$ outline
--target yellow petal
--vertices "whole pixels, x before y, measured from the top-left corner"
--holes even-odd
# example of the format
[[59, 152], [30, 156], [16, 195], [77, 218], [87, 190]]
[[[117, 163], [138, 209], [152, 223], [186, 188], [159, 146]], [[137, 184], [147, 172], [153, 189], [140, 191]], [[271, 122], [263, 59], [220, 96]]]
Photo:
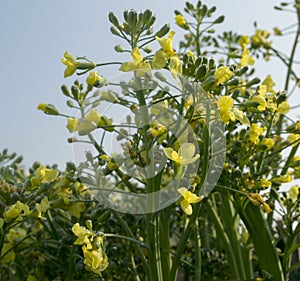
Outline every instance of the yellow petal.
[[187, 215], [191, 215], [192, 213], [192, 207], [187, 201], [183, 199], [181, 202], [181, 204], [180, 204], [182, 209]]
[[124, 62], [119, 69], [121, 71], [126, 72], [136, 70], [136, 65], [132, 62]]
[[192, 143], [183, 143], [180, 147], [178, 153], [178, 154], [184, 158], [188, 159], [193, 157], [195, 153], [195, 145]]
[[169, 64], [170, 70], [172, 74], [174, 77], [175, 78], [176, 78], [182, 74], [182, 65], [178, 56], [173, 56], [170, 58], [170, 62]]
[[153, 59], [152, 63], [152, 67], [155, 69], [160, 69], [164, 68], [167, 63], [168, 59], [168, 58], [166, 54], [163, 50], [160, 50], [156, 52]]
[[131, 56], [134, 64], [137, 65], [141, 62], [142, 62], [143, 58], [139, 49], [137, 47], [133, 49], [131, 53]]

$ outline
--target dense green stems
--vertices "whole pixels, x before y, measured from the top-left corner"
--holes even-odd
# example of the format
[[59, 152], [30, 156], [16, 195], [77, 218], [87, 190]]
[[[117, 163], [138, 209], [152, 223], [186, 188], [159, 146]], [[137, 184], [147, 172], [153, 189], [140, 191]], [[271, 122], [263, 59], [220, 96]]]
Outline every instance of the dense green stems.
[[173, 206], [171, 206], [160, 212], [160, 227], [159, 231], [160, 239], [161, 261], [161, 263], [163, 280], [168, 280], [170, 271], [171, 263], [171, 258], [170, 253], [171, 255], [170, 244], [170, 218], [172, 207]]
[[[117, 211], [112, 210], [112, 212], [115, 216], [118, 221], [124, 230], [127, 236], [132, 237], [133, 240], [135, 240], [134, 235], [131, 230], [127, 224], [120, 215]], [[139, 244], [140, 243], [133, 243], [133, 244], [137, 251], [138, 255], [142, 262], [142, 263], [147, 276], [148, 275], [150, 274], [150, 269], [144, 254]]]
[[[260, 170], [261, 169], [265, 154], [265, 149], [264, 151], [260, 152], [260, 154], [256, 169], [258, 174], [259, 174]], [[266, 138], [268, 138], [270, 135], [273, 123], [273, 121], [276, 115], [276, 113], [273, 113], [272, 118], [270, 120], [265, 137]]]
[[[189, 222], [183, 234], [176, 250], [175, 256], [174, 256], [170, 273], [170, 281], [176, 280], [175, 279], [179, 265], [180, 261], [180, 258], [184, 250], [185, 244], [190, 235], [192, 231], [195, 227], [196, 221], [200, 212], [200, 209], [202, 204], [200, 203], [199, 203], [195, 205], [193, 213], [190, 218]], [[206, 176], [209, 159], [209, 144], [210, 146], [209, 137], [209, 132], [207, 126], [204, 130], [204, 145], [203, 160], [201, 171], [201, 178], [200, 187], [205, 182], [205, 178]], [[210, 124], [208, 120], [206, 120], [206, 124]], [[208, 115], [206, 119], [208, 119], [210, 115]]]
[[269, 280], [276, 281], [284, 281], [283, 270], [277, 253], [275, 248], [273, 244], [272, 237], [269, 226], [263, 216], [261, 209], [257, 206], [250, 203], [247, 203], [245, 207], [243, 203], [239, 208], [239, 213], [248, 231], [250, 238], [254, 245], [256, 255], [257, 255], [261, 269], [268, 275], [271, 276]]
[[240, 280], [247, 280], [253, 278], [251, 267], [251, 260], [247, 259], [248, 255], [247, 254], [248, 250], [242, 245], [242, 242], [238, 231], [239, 223], [240, 219], [231, 201], [232, 198], [229, 192], [227, 193], [219, 193], [218, 198], [221, 202], [219, 209], [220, 209], [219, 216], [221, 217], [224, 227], [224, 229], [229, 239], [231, 246], [232, 251], [233, 249], [235, 262], [237, 269], [239, 275]]
[[229, 266], [231, 270], [232, 274], [232, 278], [237, 279], [237, 280], [241, 279], [239, 269], [235, 255], [234, 249], [231, 246], [231, 242], [223, 226], [220, 218], [214, 205], [213, 207], [211, 202], [207, 202], [207, 204], [205, 204], [205, 208], [210, 217], [214, 223], [217, 232], [220, 239], [223, 241], [223, 245], [225, 250], [227, 254]]
[[186, 245], [186, 242], [195, 226], [195, 222], [197, 218], [201, 204], [198, 203], [195, 207], [192, 215], [190, 219], [188, 224], [183, 233], [176, 249], [175, 255], [172, 262], [172, 268], [171, 266], [170, 276], [168, 280], [173, 281], [175, 281], [176, 276], [178, 268], [180, 263], [180, 259]]
[[201, 268], [202, 264], [201, 253], [201, 240], [199, 226], [198, 220], [196, 220], [195, 223], [194, 237], [195, 259], [195, 273], [194, 280], [196, 281], [201, 280]]
[[[162, 281], [162, 276], [160, 255], [159, 228], [159, 215], [155, 215], [154, 213], [146, 213], [146, 225], [147, 235], [146, 240], [150, 247], [149, 254], [149, 260], [150, 270], [149, 281]], [[151, 147], [151, 140], [149, 137], [147, 132], [150, 126], [149, 123], [150, 123], [149, 114], [145, 97], [140, 78], [135, 77], [135, 81], [137, 86], [139, 90], [136, 91], [138, 102], [139, 102], [143, 133], [143, 143], [145, 147], [147, 154], [147, 164], [146, 171], [147, 175], [146, 186], [146, 190], [147, 194], [151, 194], [161, 187], [158, 185], [154, 176], [153, 163], [149, 162], [151, 161], [148, 153]], [[153, 202], [152, 198], [148, 196], [149, 200], [145, 203], [149, 205], [147, 205], [147, 210], [156, 210], [156, 206], [157, 202]]]
[[73, 244], [71, 247], [71, 250], [69, 258], [70, 258], [69, 263], [67, 275], [66, 281], [72, 281], [74, 277], [73, 273], [74, 263], [74, 258], [75, 248]]

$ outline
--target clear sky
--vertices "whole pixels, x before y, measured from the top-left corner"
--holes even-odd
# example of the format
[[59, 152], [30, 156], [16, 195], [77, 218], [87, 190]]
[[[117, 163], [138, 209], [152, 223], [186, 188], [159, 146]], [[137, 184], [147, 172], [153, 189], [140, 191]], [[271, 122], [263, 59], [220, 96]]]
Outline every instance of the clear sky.
[[[122, 54], [116, 54], [112, 48], [120, 41], [109, 32], [108, 12], [113, 11], [120, 17], [125, 9], [134, 9], [138, 10], [151, 9], [157, 16], [157, 27], [168, 22], [177, 30], [174, 23], [174, 9], [182, 10], [185, 1], [114, 0], [110, 1], [90, 0], [86, 1], [78, 0], [53, 0], [49, 1], [27, 0], [9, 0], [1, 2], [0, 17], [0, 53], [1, 57], [0, 94], [1, 101], [0, 120], [1, 137], [0, 142], [0, 150], [6, 147], [11, 151], [23, 155], [26, 167], [38, 160], [45, 164], [58, 163], [60, 168], [64, 168], [66, 162], [73, 159], [72, 146], [65, 140], [70, 136], [65, 127], [67, 122], [63, 119], [46, 115], [36, 109], [37, 105], [42, 102], [54, 103], [59, 109], [65, 109], [65, 99], [60, 91], [60, 87], [63, 83], [70, 84], [75, 78], [63, 79], [64, 67], [60, 61], [66, 49], [75, 56], [87, 56], [98, 63], [124, 58]], [[239, 33], [252, 34], [254, 30], [252, 22], [257, 21], [260, 28], [270, 29], [275, 26], [286, 26], [293, 22], [294, 14], [281, 13], [273, 9], [273, 5], [280, 2], [271, 0], [238, 0], [208, 0], [203, 2], [210, 6], [214, 5], [218, 6], [217, 15], [225, 14], [225, 22], [222, 26], [221, 30], [234, 30]], [[261, 64], [257, 73], [263, 77], [270, 73], [275, 79], [279, 88], [283, 85], [283, 76], [285, 69], [279, 68], [275, 61]], [[277, 44], [282, 49], [289, 51], [292, 43], [280, 39]], [[109, 78], [113, 73], [109, 68], [97, 69], [102, 75]]]

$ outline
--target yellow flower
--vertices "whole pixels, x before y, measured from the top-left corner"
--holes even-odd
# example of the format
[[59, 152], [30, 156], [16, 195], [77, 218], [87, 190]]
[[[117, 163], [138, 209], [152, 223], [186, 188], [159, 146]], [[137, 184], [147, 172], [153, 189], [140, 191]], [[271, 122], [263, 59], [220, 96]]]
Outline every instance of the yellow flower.
[[295, 146], [299, 144], [300, 136], [300, 134], [292, 134], [294, 133], [290, 134], [287, 138], [288, 142], [292, 144], [292, 146]]
[[265, 127], [261, 128], [259, 125], [254, 123], [254, 124], [251, 125], [249, 133], [249, 137], [250, 141], [254, 144], [258, 144], [259, 142], [259, 136], [263, 134], [262, 133], [267, 129]]
[[256, 48], [263, 47], [267, 49], [269, 49], [271, 47], [272, 41], [267, 41], [268, 37], [269, 39], [270, 34], [269, 32], [265, 30], [261, 30], [257, 29], [255, 33], [256, 34], [251, 37], [252, 46]]
[[97, 125], [99, 122], [101, 118], [100, 114], [96, 111], [98, 110], [92, 109], [85, 117], [85, 119], [86, 121], [95, 123]]
[[221, 66], [215, 71], [214, 76], [217, 85], [222, 84], [229, 80], [231, 78], [233, 74], [229, 67], [225, 66]]
[[42, 183], [47, 183], [55, 181], [57, 178], [59, 173], [57, 170], [53, 169], [49, 169], [42, 165], [35, 171], [35, 175], [31, 178], [31, 182], [32, 186], [37, 186], [41, 184]]
[[179, 14], [175, 16], [175, 21], [178, 26], [185, 29], [189, 29], [189, 26], [185, 18], [180, 14]]
[[96, 64], [90, 61], [84, 62], [77, 61], [75, 58], [66, 51], [64, 54], [64, 56], [61, 61], [66, 67], [65, 71], [64, 72], [64, 77], [72, 76], [75, 72], [77, 69], [90, 70], [96, 67]]
[[178, 56], [175, 55], [170, 58], [170, 60], [169, 64], [170, 70], [174, 78], [176, 78], [180, 76], [182, 72], [182, 65]]
[[264, 212], [268, 214], [268, 213], [272, 212], [272, 210], [269, 205], [265, 202], [263, 202], [261, 207], [263, 211]]
[[23, 203], [19, 201], [16, 202], [16, 203], [10, 206], [8, 210], [4, 213], [4, 217], [5, 221], [7, 221], [11, 219], [19, 219], [23, 216], [29, 215], [30, 213], [29, 207], [28, 205]]
[[250, 127], [250, 121], [244, 112], [236, 108], [233, 108], [232, 111], [234, 115], [234, 116], [237, 120], [241, 122], [241, 124], [246, 125], [248, 127]]
[[152, 67], [155, 69], [161, 69], [165, 67], [170, 58], [170, 62], [169, 67], [171, 72], [175, 78], [179, 76], [182, 72], [182, 66], [179, 58], [176, 54], [176, 53], [173, 49], [172, 44], [175, 33], [176, 32], [172, 31], [169, 34], [168, 38], [161, 38], [156, 36], [156, 40], [160, 43], [161, 49], [156, 52], [153, 58], [152, 63]]
[[84, 203], [85, 202], [72, 202], [74, 203], [69, 203], [66, 208], [67, 210], [70, 214], [71, 215], [78, 219], [80, 218], [82, 211], [83, 213], [86, 209], [86, 207]]
[[259, 206], [264, 202], [264, 200], [260, 194], [256, 193], [252, 193], [248, 194], [249, 201], [250, 200], [254, 205]]
[[281, 102], [278, 106], [278, 113], [282, 114], [286, 114], [289, 113], [290, 109], [290, 107], [287, 101], [285, 101]]
[[266, 178], [262, 178], [260, 181], [260, 183], [261, 187], [266, 188], [271, 186], [272, 185], [271, 181], [267, 180]]
[[255, 95], [257, 96], [253, 96], [250, 100], [250, 102], [253, 102], [258, 104], [257, 109], [260, 111], [265, 111], [267, 106], [267, 103], [265, 99], [262, 95]]
[[42, 111], [46, 114], [53, 115], [59, 115], [59, 111], [55, 108], [55, 106], [51, 104], [41, 103], [37, 106], [38, 109]]
[[99, 158], [106, 161], [107, 163], [106, 167], [111, 171], [118, 169], [120, 167], [113, 161], [112, 157], [111, 157], [107, 155], [101, 155]]
[[175, 51], [174, 51], [172, 46], [173, 42], [173, 38], [175, 34], [175, 31], [171, 31], [169, 34], [168, 38], [161, 38], [156, 36], [156, 40], [158, 41], [161, 46], [162, 50], [165, 52], [168, 57], [169, 58], [175, 55]]
[[38, 217], [41, 218], [42, 218], [42, 213], [44, 213], [50, 208], [50, 204], [48, 200], [48, 197], [44, 197], [41, 201], [42, 202], [38, 203], [35, 204], [37, 212], [38, 212]]
[[289, 198], [291, 198], [294, 203], [297, 199], [299, 194], [299, 186], [295, 185], [291, 187], [288, 192]]
[[92, 71], [88, 74], [90, 75], [86, 78], [86, 82], [89, 86], [94, 87], [92, 86], [99, 87], [105, 85], [107, 82], [107, 80], [103, 77], [100, 75], [99, 75], [97, 71]]
[[7, 235], [7, 239], [12, 245], [15, 242], [19, 241], [25, 238], [27, 234], [26, 229], [19, 227], [15, 227], [10, 229]]
[[93, 239], [94, 233], [93, 231], [79, 225], [79, 223], [77, 223], [73, 225], [72, 230], [72, 231], [77, 237], [76, 242], [75, 240], [74, 245], [86, 245], [87, 249], [93, 249], [91, 241]]
[[245, 43], [243, 46], [242, 44], [242, 49], [243, 49], [239, 65], [238, 66], [238, 67], [242, 67], [246, 65], [252, 65], [256, 62], [255, 61], [249, 54], [250, 54], [250, 50], [248, 49], [247, 48]]
[[272, 212], [271, 208], [270, 207], [264, 200], [260, 194], [256, 193], [252, 193], [248, 194], [248, 199], [256, 206], [261, 206], [262, 210], [266, 213], [268, 213]]
[[64, 54], [64, 56], [61, 61], [66, 67], [65, 71], [64, 72], [64, 77], [72, 76], [75, 72], [80, 64], [80, 62], [76, 61], [76, 59], [66, 51]]
[[275, 94], [275, 90], [272, 88], [276, 85], [273, 80], [271, 76], [272, 75], [267, 75], [267, 76], [262, 83], [262, 85], [265, 85], [266, 87], [266, 92], [269, 92]]
[[240, 37], [239, 41], [238, 41], [241, 47], [245, 46], [243, 45], [248, 45], [250, 42], [249, 36], [245, 35], [244, 35]]
[[79, 119], [78, 118], [74, 118], [68, 117], [67, 120], [67, 126], [66, 126], [70, 133], [72, 133], [76, 131], [77, 131], [79, 123]]
[[82, 245], [82, 248], [84, 256], [84, 264], [86, 265], [86, 269], [100, 275], [102, 270], [103, 271], [108, 267], [108, 259], [104, 251], [103, 236], [99, 235], [92, 230], [92, 223], [89, 219], [86, 223], [88, 229], [79, 225], [79, 223], [74, 224], [72, 228], [73, 233], [78, 237], [74, 244], [75, 245]]
[[271, 138], [267, 138], [263, 139], [260, 143], [262, 145], [267, 149], [265, 150], [270, 150], [274, 145], [275, 143], [273, 139]]
[[103, 237], [99, 236], [98, 235], [95, 239], [95, 243], [98, 247], [96, 249], [88, 250], [86, 246], [84, 244], [82, 247], [83, 252], [85, 260], [84, 261], [85, 266], [86, 264], [86, 269], [95, 273], [101, 276], [101, 272], [105, 270], [109, 264], [108, 259], [104, 250], [103, 241]]
[[164, 152], [167, 157], [178, 164], [183, 166], [186, 165], [190, 164], [198, 160], [200, 156], [201, 155], [197, 154], [195, 156], [195, 145], [191, 143], [183, 143], [180, 147], [178, 151], [179, 152], [174, 151], [171, 147], [165, 148], [164, 147]]
[[282, 175], [284, 176], [281, 176], [273, 178], [272, 177], [272, 181], [279, 183], [285, 183], [290, 182], [292, 181], [292, 177], [289, 175]]
[[143, 61], [143, 58], [139, 49], [137, 47], [133, 49], [131, 53], [132, 61], [134, 62], [124, 62], [119, 69], [121, 71], [127, 72], [130, 71], [136, 71], [136, 73], [138, 77], [142, 77], [145, 73], [149, 71], [151, 67], [150, 66], [148, 62]]
[[217, 103], [217, 107], [219, 111], [221, 118], [225, 124], [228, 124], [230, 120], [231, 121], [235, 121], [235, 116], [233, 112], [232, 113], [233, 104], [234, 102], [232, 98], [228, 96], [222, 96], [218, 99]]
[[197, 203], [201, 201], [203, 198], [204, 197], [199, 197], [195, 194], [191, 192], [186, 188], [184, 187], [182, 187], [178, 189], [178, 191], [182, 196], [181, 202], [180, 204], [182, 209], [187, 215], [191, 215], [192, 213], [192, 208], [191, 204]]

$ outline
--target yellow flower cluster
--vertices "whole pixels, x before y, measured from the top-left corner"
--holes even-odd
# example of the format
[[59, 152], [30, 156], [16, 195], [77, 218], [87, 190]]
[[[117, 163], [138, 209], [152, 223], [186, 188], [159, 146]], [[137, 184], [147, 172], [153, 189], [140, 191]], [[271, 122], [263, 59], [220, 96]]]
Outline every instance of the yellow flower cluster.
[[236, 119], [240, 121], [243, 125], [250, 126], [250, 122], [246, 115], [240, 110], [236, 108], [233, 107], [234, 103], [234, 101], [231, 97], [227, 96], [222, 96], [218, 99], [217, 103], [217, 107], [221, 118], [224, 123], [227, 124], [231, 121], [236, 121]]
[[257, 124], [255, 123], [251, 125], [249, 132], [249, 136], [250, 142], [254, 143], [252, 144], [257, 144], [259, 143], [259, 139], [260, 135], [262, 135], [266, 129], [265, 127], [261, 127]]
[[261, 206], [262, 210], [266, 213], [268, 213], [272, 212], [272, 210], [269, 205], [265, 202], [261, 195], [257, 193], [250, 193], [248, 196], [249, 200], [256, 206]]
[[88, 228], [80, 226], [79, 223], [74, 224], [72, 228], [73, 233], [77, 236], [77, 238], [73, 245], [82, 245], [82, 249], [84, 256], [84, 262], [86, 269], [95, 273], [96, 274], [101, 275], [101, 272], [105, 270], [109, 264], [108, 259], [105, 253], [104, 249], [104, 245], [103, 236], [96, 233], [92, 230], [92, 225], [91, 221], [87, 221]]
[[[179, 57], [173, 49], [172, 45], [173, 43], [173, 38], [176, 33], [172, 30], [167, 38], [161, 38], [156, 35], [156, 39], [159, 43], [162, 48], [155, 53], [151, 64], [153, 69], [160, 69], [164, 68], [169, 61], [169, 68], [172, 74], [175, 78], [179, 76], [182, 72], [182, 66]], [[126, 72], [131, 71], [135, 71], [137, 76], [141, 77], [151, 70], [151, 66], [148, 62], [144, 60], [139, 49], [136, 46], [131, 53], [132, 62], [124, 62], [118, 70]]]
[[155, 69], [160, 69], [164, 68], [167, 64], [168, 60], [169, 62], [169, 67], [171, 72], [174, 77], [178, 77], [182, 72], [182, 66], [179, 57], [174, 50], [172, 46], [173, 42], [173, 38], [176, 32], [172, 31], [169, 34], [168, 38], [161, 38], [156, 36], [156, 40], [160, 43], [161, 49], [156, 52], [153, 59], [152, 63], [152, 67]]
[[217, 68], [215, 72], [214, 73], [214, 77], [216, 81], [216, 85], [218, 85], [222, 84], [226, 82], [231, 78], [233, 74], [229, 67], [225, 66], [220, 66], [222, 67]]
[[256, 33], [251, 37], [251, 41], [252, 45], [256, 48], [263, 47], [267, 49], [268, 49], [271, 47], [272, 41], [268, 41], [269, 35], [270, 37], [270, 32], [266, 31], [268, 30], [262, 30], [258, 29], [254, 32]]
[[53, 169], [46, 168], [44, 165], [42, 165], [35, 171], [35, 175], [31, 178], [31, 185], [34, 187], [38, 186], [42, 183], [49, 183], [55, 181], [58, 177], [59, 172], [57, 170]]

